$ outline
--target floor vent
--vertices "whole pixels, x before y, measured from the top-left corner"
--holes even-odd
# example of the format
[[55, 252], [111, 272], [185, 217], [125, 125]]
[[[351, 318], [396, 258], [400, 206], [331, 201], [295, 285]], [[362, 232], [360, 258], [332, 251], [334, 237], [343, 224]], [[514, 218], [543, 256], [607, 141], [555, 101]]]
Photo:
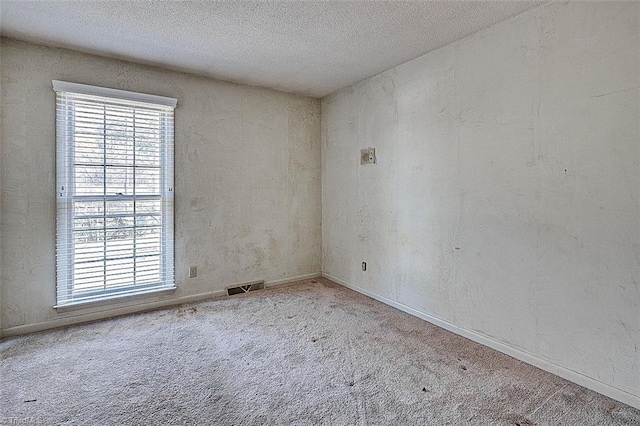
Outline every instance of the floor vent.
[[264, 281], [254, 281], [249, 283], [239, 284], [233, 285], [226, 288], [227, 294], [229, 296], [233, 295], [246, 293], [252, 291], [264, 289]]

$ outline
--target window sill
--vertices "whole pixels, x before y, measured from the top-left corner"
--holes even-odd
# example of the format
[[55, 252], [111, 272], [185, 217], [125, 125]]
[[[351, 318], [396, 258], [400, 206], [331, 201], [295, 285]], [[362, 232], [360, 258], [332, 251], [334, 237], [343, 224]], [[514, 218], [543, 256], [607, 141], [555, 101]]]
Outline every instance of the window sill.
[[178, 288], [174, 286], [169, 288], [156, 289], [138, 293], [132, 294], [116, 295], [102, 298], [95, 300], [73, 302], [62, 305], [56, 305], [52, 307], [59, 313], [102, 306], [115, 304], [123, 302], [134, 301], [139, 299], [143, 299], [151, 295], [155, 296], [167, 294], [172, 294]]

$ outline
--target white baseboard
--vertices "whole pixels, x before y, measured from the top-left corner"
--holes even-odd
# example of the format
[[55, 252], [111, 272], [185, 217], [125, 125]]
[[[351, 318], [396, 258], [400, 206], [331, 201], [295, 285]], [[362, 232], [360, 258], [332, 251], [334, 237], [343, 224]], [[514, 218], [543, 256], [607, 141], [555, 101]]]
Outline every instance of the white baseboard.
[[[217, 291], [208, 292], [185, 296], [154, 301], [129, 304], [125, 306], [119, 305], [111, 307], [106, 306], [102, 309], [89, 312], [79, 313], [75, 315], [68, 315], [62, 318], [56, 318], [45, 321], [6, 328], [0, 331], [0, 337], [6, 337], [20, 335], [87, 322], [105, 319], [118, 316], [142, 312], [181, 304], [197, 302], [226, 295], [226, 290], [215, 290]], [[296, 276], [275, 280], [265, 282], [265, 287], [270, 287], [308, 279], [316, 278], [321, 276], [320, 272]]]
[[474, 331], [462, 328], [452, 323], [438, 318], [359, 287], [326, 273], [322, 273], [322, 276], [357, 292], [365, 295], [452, 332], [498, 351], [587, 388], [640, 410], [640, 397], [627, 392], [544, 359], [537, 356]]
[[137, 303], [131, 305], [108, 308], [93, 312], [87, 313], [82, 313], [57, 319], [11, 327], [2, 330], [1, 337], [6, 337], [32, 333], [65, 326], [104, 319], [113, 317], [141, 312], [166, 307], [188, 303], [196, 302], [221, 296], [227, 293], [223, 290], [215, 291], [150, 302]]
[[276, 280], [268, 281], [265, 282], [265, 287], [271, 287], [290, 283], [300, 281], [321, 277], [322, 276], [321, 272], [317, 272], [313, 273], [307, 274]]

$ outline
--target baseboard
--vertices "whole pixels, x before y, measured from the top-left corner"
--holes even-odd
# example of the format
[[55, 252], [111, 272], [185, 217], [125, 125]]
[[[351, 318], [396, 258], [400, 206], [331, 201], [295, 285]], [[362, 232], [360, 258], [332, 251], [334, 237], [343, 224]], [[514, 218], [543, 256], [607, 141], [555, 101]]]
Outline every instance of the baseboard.
[[300, 281], [321, 277], [322, 276], [322, 272], [314, 272], [316, 273], [305, 274], [292, 277], [285, 278], [277, 280], [265, 281], [265, 287], [272, 287], [276, 286], [290, 283]]
[[640, 409], [640, 397], [627, 392], [544, 359], [537, 356], [484, 335], [458, 326], [454, 324], [402, 304], [359, 287], [326, 273], [322, 273], [322, 276], [343, 286], [372, 298], [452, 332], [478, 343], [491, 348], [546, 371], [635, 408]]
[[105, 319], [130, 314], [143, 312], [176, 305], [201, 301], [225, 295], [225, 290], [217, 290], [215, 291], [150, 302], [133, 304], [126, 306], [121, 306], [88, 313], [84, 313], [46, 321], [7, 328], [1, 331], [1, 337], [7, 337], [25, 334], [82, 323]]
[[[214, 291], [156, 301], [136, 303], [123, 306], [106, 307], [98, 311], [81, 313], [74, 315], [69, 315], [62, 318], [48, 320], [41, 322], [17, 326], [12, 327], [0, 330], [0, 338], [26, 334], [56, 328], [104, 319], [178, 305], [197, 302], [226, 295], [226, 290], [218, 290]], [[265, 281], [265, 287], [270, 287], [320, 277], [321, 272], [307, 274], [275, 280]]]

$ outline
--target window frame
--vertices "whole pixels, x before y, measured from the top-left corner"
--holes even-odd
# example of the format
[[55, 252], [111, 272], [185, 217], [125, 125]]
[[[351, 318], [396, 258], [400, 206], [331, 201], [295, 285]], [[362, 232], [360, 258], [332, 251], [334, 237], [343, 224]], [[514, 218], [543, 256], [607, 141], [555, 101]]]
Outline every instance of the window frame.
[[[174, 111], [178, 101], [173, 98], [54, 80], [52, 84], [56, 95], [56, 202], [57, 218], [56, 251], [57, 255], [56, 270], [56, 309], [83, 307], [90, 304], [99, 304], [142, 295], [175, 291], [174, 218]], [[103, 218], [107, 218], [107, 201], [130, 199], [135, 207], [136, 200], [151, 199], [159, 201], [161, 211], [159, 269], [159, 282], [135, 285], [136, 244], [134, 235], [133, 252], [133, 276], [131, 285], [107, 289], [107, 269], [103, 270], [103, 289], [75, 290], [74, 269], [76, 252], [74, 236], [74, 200], [92, 198], [75, 194], [74, 175], [76, 141], [74, 137], [75, 127], [74, 107], [66, 108], [74, 103], [74, 97], [80, 98], [82, 102], [92, 102], [105, 108], [109, 104], [134, 108], [134, 118], [136, 108], [161, 111], [158, 119], [159, 193], [152, 195], [122, 194], [106, 195], [106, 174], [104, 178], [105, 189], [102, 194], [92, 197], [103, 201]], [[132, 231], [135, 236], [138, 228], [137, 218], [134, 207]], [[106, 173], [107, 157], [103, 157], [102, 166]], [[135, 159], [131, 169], [135, 176], [136, 166]], [[105, 241], [104, 261], [108, 261]], [[106, 131], [106, 114], [102, 125]], [[103, 220], [103, 226], [106, 233], [107, 225]], [[78, 292], [78, 297], [74, 298], [74, 292]], [[137, 185], [134, 180], [133, 187]]]

